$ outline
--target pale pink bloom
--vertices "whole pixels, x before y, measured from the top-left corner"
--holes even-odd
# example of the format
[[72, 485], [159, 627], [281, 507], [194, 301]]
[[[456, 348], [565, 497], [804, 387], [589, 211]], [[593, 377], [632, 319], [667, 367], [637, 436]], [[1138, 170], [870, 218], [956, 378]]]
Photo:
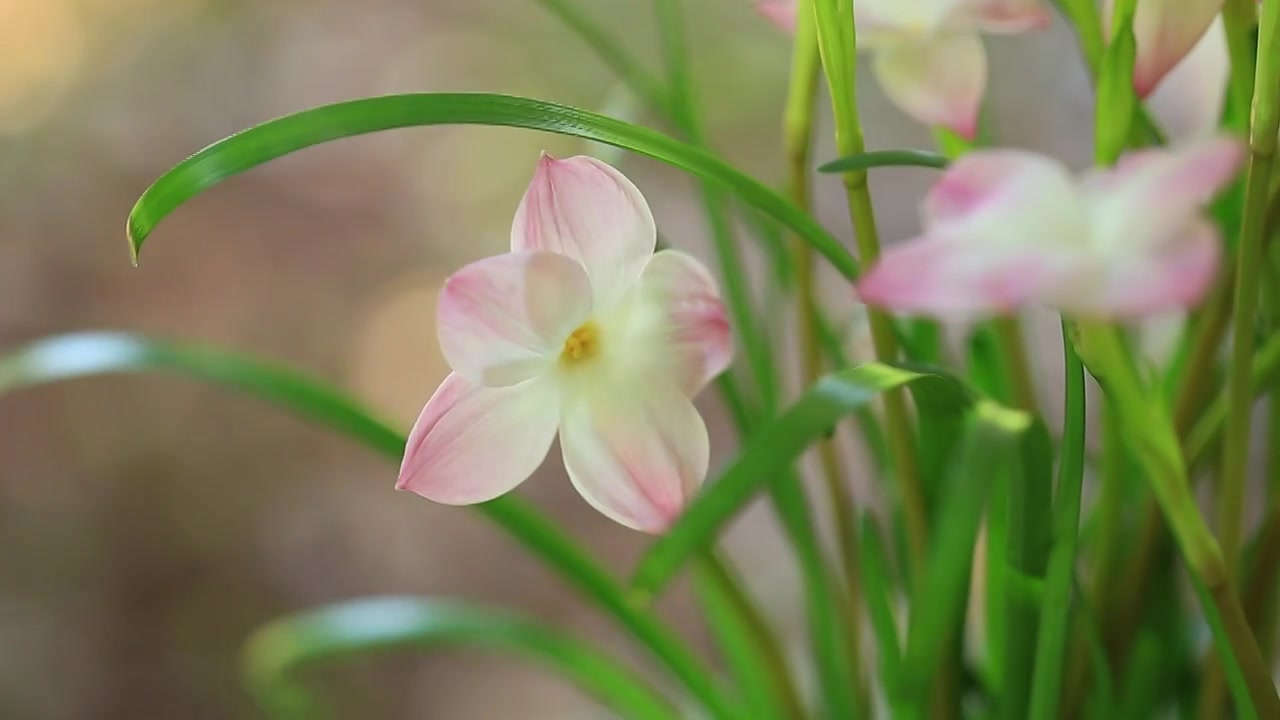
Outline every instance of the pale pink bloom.
[[[874, 71], [889, 98], [905, 112], [925, 124], [944, 126], [971, 140], [974, 136], [987, 79], [987, 58], [979, 33], [1009, 34], [1047, 27], [1052, 18], [1048, 7], [1040, 0], [860, 0], [854, 4], [858, 33], [858, 47], [872, 53]], [[762, 0], [757, 6], [760, 12], [785, 30], [793, 32], [797, 0]]]
[[665, 529], [698, 488], [708, 470], [708, 434], [690, 398], [730, 363], [733, 351], [729, 328], [715, 282], [697, 259], [670, 249], [655, 254], [656, 229], [648, 205], [638, 189], [617, 170], [589, 156], [558, 160], [544, 154], [514, 217], [510, 253], [476, 261], [453, 274], [441, 292], [437, 321], [442, 352], [453, 370], [427, 404], [410, 434], [397, 486], [445, 504], [477, 504], [510, 491], [537, 470], [558, 432], [567, 474], [582, 496], [603, 514], [627, 526], [651, 533]]
[[1235, 176], [1245, 153], [1241, 141], [1215, 136], [1175, 149], [1151, 149], [1128, 154], [1113, 168], [1093, 169], [1076, 177], [1056, 159], [1020, 150], [977, 151], [966, 155], [948, 169], [923, 203], [924, 234], [889, 249], [858, 283], [857, 290], [864, 302], [906, 312], [961, 320], [1004, 311], [1036, 301], [1070, 315], [1128, 319], [1195, 305], [1211, 285], [1220, 255], [1219, 230], [1203, 216], [1202, 207]]
[[1160, 82], [1147, 98], [1147, 105], [1169, 137], [1176, 140], [1182, 140], [1205, 136], [1215, 132], [1220, 122], [1225, 102], [1230, 72], [1230, 62], [1223, 22], [1219, 15], [1191, 51]]
[[[1134, 87], [1139, 96], [1144, 98], [1153, 92], [1162, 79], [1190, 52], [1204, 34], [1221, 9], [1223, 0], [1139, 0], [1134, 18], [1134, 31], [1137, 53], [1134, 75]], [[1105, 21], [1109, 27], [1115, 0], [1105, 0], [1103, 8]]]

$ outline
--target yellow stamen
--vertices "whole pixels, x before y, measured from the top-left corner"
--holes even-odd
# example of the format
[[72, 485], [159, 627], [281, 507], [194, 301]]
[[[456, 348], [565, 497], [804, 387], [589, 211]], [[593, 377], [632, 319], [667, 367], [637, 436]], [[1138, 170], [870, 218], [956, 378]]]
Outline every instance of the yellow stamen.
[[599, 331], [593, 322], [588, 321], [573, 331], [565, 341], [561, 356], [562, 362], [573, 364], [588, 360], [599, 352]]

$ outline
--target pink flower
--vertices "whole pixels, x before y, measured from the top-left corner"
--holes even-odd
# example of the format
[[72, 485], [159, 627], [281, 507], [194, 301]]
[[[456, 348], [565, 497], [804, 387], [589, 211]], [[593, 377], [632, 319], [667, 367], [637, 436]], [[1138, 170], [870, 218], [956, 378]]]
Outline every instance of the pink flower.
[[1156, 86], [1154, 91], [1147, 96], [1147, 105], [1171, 139], [1189, 139], [1212, 134], [1219, 125], [1225, 103], [1230, 72], [1230, 62], [1223, 20], [1218, 16], [1192, 49]]
[[543, 461], [558, 431], [567, 474], [582, 496], [602, 513], [624, 525], [651, 533], [665, 530], [699, 486], [708, 468], [708, 434], [690, 398], [730, 364], [733, 351], [729, 328], [714, 280], [696, 259], [676, 251], [655, 252], [656, 230], [648, 205], [637, 188], [614, 168], [587, 156], [558, 160], [544, 154], [515, 216], [510, 253], [479, 260], [454, 273], [442, 290], [437, 319], [441, 348], [453, 371], [428, 402], [410, 435], [397, 486], [445, 504], [477, 504], [508, 492], [530, 476]]
[[1128, 154], [1115, 168], [1090, 170], [1077, 178], [1053, 158], [1018, 150], [978, 151], [965, 156], [948, 169], [927, 196], [923, 206], [924, 235], [890, 248], [859, 282], [856, 289], [864, 302], [906, 312], [960, 319], [1007, 311], [1024, 303], [1039, 302], [1071, 315], [1127, 319], [1192, 306], [1211, 285], [1220, 255], [1219, 230], [1203, 216], [1201, 209], [1236, 173], [1245, 153], [1241, 141], [1215, 136], [1175, 150], [1153, 149]]
[[[859, 0], [855, 5], [859, 47], [872, 52], [874, 72], [891, 100], [907, 113], [923, 123], [945, 126], [970, 139], [975, 136], [979, 111], [987, 80], [987, 59], [979, 33], [1017, 33], [1048, 26], [1052, 16], [1041, 0]], [[762, 0], [757, 6], [760, 12], [785, 30], [793, 32], [797, 0]]]
[[[1223, 0], [1142, 0], [1137, 3], [1134, 19], [1134, 30], [1137, 53], [1134, 76], [1134, 86], [1138, 96], [1144, 98], [1154, 91], [1160, 82], [1199, 41], [1221, 9]], [[1105, 22], [1109, 26], [1115, 0], [1106, 0], [1103, 7]]]

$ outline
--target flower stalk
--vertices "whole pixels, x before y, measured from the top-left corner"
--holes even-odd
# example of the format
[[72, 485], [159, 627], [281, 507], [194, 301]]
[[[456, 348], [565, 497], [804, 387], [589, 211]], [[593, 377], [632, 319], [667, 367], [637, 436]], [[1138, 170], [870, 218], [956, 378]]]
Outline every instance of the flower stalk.
[[[811, 203], [809, 181], [813, 117], [820, 63], [812, 0], [798, 0], [796, 10], [796, 24], [789, 81], [783, 121], [784, 149], [787, 161], [787, 184], [789, 197], [799, 208], [809, 211]], [[859, 649], [861, 607], [859, 585], [861, 574], [859, 566], [860, 544], [855, 503], [834, 439], [818, 442], [819, 462], [836, 529], [839, 559], [845, 583], [850, 620], [846, 624], [849, 636], [850, 662], [857, 684], [861, 687], [864, 679]], [[802, 386], [807, 387], [819, 379], [823, 371], [820, 322], [814, 276], [814, 259], [811, 246], [796, 236], [793, 240], [793, 252], [796, 277], [796, 306], [801, 352]]]
[[[815, 0], [819, 50], [830, 93], [835, 123], [837, 151], [843, 156], [862, 153], [865, 146], [856, 100], [856, 37], [851, 0]], [[925, 561], [928, 545], [928, 529], [924, 498], [915, 457], [915, 443], [904, 394], [900, 389], [885, 394], [884, 407], [887, 439], [905, 521], [913, 588]], [[880, 252], [877, 227], [865, 169], [842, 174], [860, 260], [865, 265], [873, 264]], [[868, 313], [876, 359], [891, 362], [897, 359], [898, 349], [890, 315], [881, 310], [869, 307]]]
[[1225, 433], [1222, 471], [1216, 496], [1218, 528], [1226, 561], [1232, 570], [1236, 567], [1243, 535], [1242, 524], [1253, 398], [1251, 390], [1251, 370], [1261, 277], [1267, 209], [1276, 144], [1277, 131], [1280, 127], [1280, 6], [1273, 2], [1264, 5], [1259, 38], [1249, 137], [1249, 153], [1243, 218], [1236, 258], [1236, 277], [1232, 323], [1232, 349], [1228, 372], [1228, 413]]

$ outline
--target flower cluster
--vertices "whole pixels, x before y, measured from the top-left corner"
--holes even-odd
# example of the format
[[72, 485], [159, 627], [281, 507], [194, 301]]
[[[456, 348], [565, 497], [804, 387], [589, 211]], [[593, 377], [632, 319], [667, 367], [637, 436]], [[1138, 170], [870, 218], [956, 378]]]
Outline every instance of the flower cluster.
[[[487, 501], [516, 487], [538, 468], [558, 433], [567, 474], [584, 498], [604, 514], [627, 526], [649, 532], [664, 531], [698, 488], [708, 468], [708, 433], [690, 398], [732, 361], [732, 339], [715, 282], [699, 262], [678, 251], [655, 252], [655, 223], [640, 191], [614, 168], [586, 156], [559, 161], [544, 154], [515, 216], [510, 253], [475, 262], [454, 274], [442, 291], [438, 317], [439, 342], [453, 371], [426, 405], [410, 437], [398, 486], [445, 504]], [[901, 312], [969, 320], [1038, 302], [1075, 317], [1134, 319], [1196, 304], [1214, 281], [1221, 253], [1219, 231], [1203, 214], [1204, 207], [1238, 172], [1244, 149], [1238, 140], [1211, 133], [1221, 115], [1226, 63], [1220, 28], [1212, 28], [1221, 0], [1142, 0], [1133, 21], [1137, 50], [1133, 89], [1159, 110], [1181, 143], [1129, 153], [1115, 166], [1074, 173], [1055, 159], [1019, 149], [976, 150], [955, 161], [924, 199], [921, 235], [890, 247], [855, 285], [863, 302]], [[1052, 17], [1040, 0], [860, 0], [856, 5], [859, 46], [872, 54], [875, 73], [892, 101], [918, 120], [973, 138], [988, 73], [980, 33], [1016, 33], [1046, 27]], [[785, 29], [794, 27], [796, 0], [765, 0], [758, 8]]]

